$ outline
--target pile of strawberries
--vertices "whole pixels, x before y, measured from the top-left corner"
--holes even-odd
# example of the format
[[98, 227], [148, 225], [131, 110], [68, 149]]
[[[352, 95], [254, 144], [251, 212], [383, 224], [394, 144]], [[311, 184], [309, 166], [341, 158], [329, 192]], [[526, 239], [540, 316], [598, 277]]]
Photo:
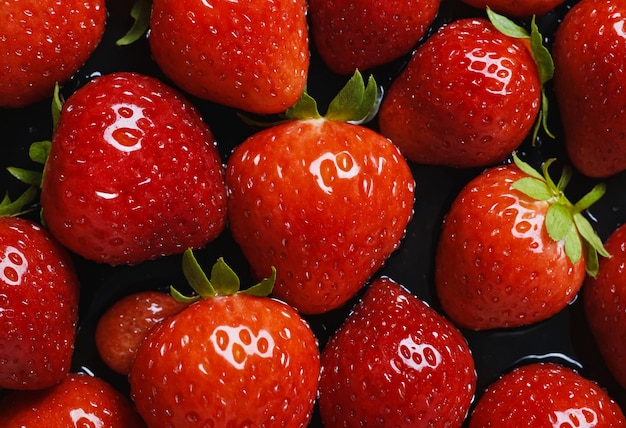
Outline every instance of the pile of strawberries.
[[626, 426], [626, 222], [623, 189], [626, 166], [626, 4], [621, 0], [391, 0], [386, 2], [339, 0], [216, 1], [212, 0], [54, 1], [6, 0], [0, 7], [0, 122], [6, 195], [0, 202], [0, 426], [214, 427], [397, 426], [415, 427], [562, 426]]

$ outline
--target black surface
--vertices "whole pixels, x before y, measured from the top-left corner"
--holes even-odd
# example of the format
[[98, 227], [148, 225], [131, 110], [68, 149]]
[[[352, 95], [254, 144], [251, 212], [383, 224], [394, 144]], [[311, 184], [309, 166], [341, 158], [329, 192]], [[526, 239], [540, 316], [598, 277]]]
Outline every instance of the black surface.
[[[618, 386], [606, 370], [586, 326], [580, 303], [577, 299], [562, 312], [547, 321], [525, 328], [484, 332], [463, 331], [472, 349], [478, 374], [478, 394], [492, 381], [512, 368], [531, 361], [548, 361], [557, 362], [580, 371], [585, 376], [599, 382], [622, 407], [626, 410], [626, 391]], [[434, 252], [442, 218], [456, 194], [467, 181], [479, 173], [480, 169], [459, 170], [410, 164], [416, 180], [415, 214], [402, 244], [377, 275], [387, 275], [409, 288], [414, 294], [438, 309], [433, 280]], [[180, 255], [131, 267], [110, 267], [75, 258], [82, 286], [79, 332], [72, 369], [91, 372], [108, 380], [122, 391], [127, 392], [127, 381], [103, 365], [95, 349], [93, 333], [97, 319], [105, 309], [122, 296], [141, 289], [165, 287], [184, 283], [180, 267]], [[0, 176], [1, 190], [9, 190], [14, 198], [25, 188], [3, 170], [8, 165], [32, 168], [40, 167], [28, 160], [28, 146], [32, 142], [51, 138], [50, 99], [27, 108], [16, 110], [0, 109]], [[127, 6], [118, 6], [109, 1], [109, 18], [104, 39], [91, 59], [62, 90], [66, 97], [94, 76], [122, 70], [133, 70], [159, 77], [168, 83], [151, 59], [146, 39], [131, 46], [117, 47], [115, 42], [131, 24]], [[233, 110], [191, 97], [216, 136], [225, 163], [232, 148], [256, 130], [242, 123]], [[619, 174], [605, 181], [608, 187], [607, 193], [588, 213], [601, 238], [606, 239], [611, 232], [626, 220], [625, 174]], [[541, 140], [534, 146], [527, 141], [520, 147], [520, 156], [537, 167], [542, 160], [556, 156], [560, 161], [567, 162], [563, 147], [556, 103], [551, 101], [551, 128], [557, 135], [556, 141], [540, 135]], [[196, 254], [201, 264], [208, 267], [221, 255], [242, 275], [242, 284], [249, 285], [248, 266], [227, 231], [217, 240]], [[308, 92], [317, 99], [322, 109], [348, 78], [331, 74], [313, 52]], [[357, 297], [344, 307], [324, 315], [307, 317], [322, 346], [343, 320]], [[467, 16], [484, 16], [482, 12], [464, 5], [458, 0], [443, 0], [440, 12], [430, 32], [456, 18]], [[576, 1], [568, 1], [551, 13], [537, 19], [549, 46], [560, 18]], [[379, 84], [386, 87], [402, 68], [407, 57], [373, 71]], [[574, 201], [591, 188], [596, 182], [575, 173], [567, 193]], [[311, 426], [321, 426], [317, 413]], [[527, 27], [528, 21], [518, 21]]]

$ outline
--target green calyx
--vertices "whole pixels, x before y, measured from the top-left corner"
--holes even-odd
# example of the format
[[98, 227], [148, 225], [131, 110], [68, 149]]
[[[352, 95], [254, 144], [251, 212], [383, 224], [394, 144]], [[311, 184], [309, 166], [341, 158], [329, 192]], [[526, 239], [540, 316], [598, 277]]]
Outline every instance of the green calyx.
[[34, 210], [30, 206], [35, 200], [37, 193], [37, 188], [34, 186], [29, 186], [17, 199], [11, 200], [7, 192], [2, 200], [0, 200], [0, 217], [16, 217]]
[[208, 278], [195, 257], [192, 249], [188, 249], [183, 253], [182, 264], [183, 273], [189, 284], [196, 294], [192, 296], [185, 296], [173, 287], [170, 287], [170, 294], [177, 300], [181, 302], [191, 303], [203, 299], [211, 298], [220, 295], [226, 295], [243, 294], [261, 297], [267, 296], [272, 292], [276, 277], [276, 272], [274, 267], [272, 267], [272, 273], [270, 277], [262, 279], [260, 282], [245, 290], [240, 290], [240, 281], [237, 275], [226, 263], [223, 258], [219, 258], [211, 269], [210, 278]]
[[535, 61], [542, 89], [541, 94], [541, 106], [538, 118], [533, 131], [532, 139], [533, 143], [535, 142], [540, 128], [551, 138], [555, 138], [553, 133], [548, 128], [548, 99], [545, 92], [545, 83], [552, 79], [554, 74], [554, 63], [551, 55], [548, 49], [543, 43], [543, 36], [539, 31], [535, 21], [535, 16], [532, 17], [530, 34], [522, 27], [518, 25], [508, 18], [497, 13], [487, 7], [486, 11], [489, 19], [494, 26], [502, 33], [510, 37], [524, 39], [528, 39], [530, 43], [530, 51]]
[[378, 111], [382, 97], [382, 93], [379, 89], [375, 80], [371, 74], [366, 85], [361, 72], [357, 69], [353, 75], [346, 84], [338, 93], [330, 103], [326, 114], [323, 116], [319, 113], [317, 102], [305, 91], [298, 102], [284, 113], [288, 120], [299, 120], [319, 118], [323, 117], [327, 120], [360, 124], [365, 123], [373, 119]]
[[130, 14], [133, 20], [133, 24], [126, 34], [115, 42], [117, 46], [124, 46], [132, 44], [141, 38], [146, 34], [149, 27], [151, 10], [152, 10], [152, 0], [135, 0], [131, 9]]
[[573, 205], [564, 194], [564, 190], [571, 178], [572, 173], [570, 168], [564, 168], [557, 184], [553, 181], [548, 171], [549, 167], [554, 163], [555, 159], [549, 159], [542, 166], [541, 174], [513, 153], [513, 159], [516, 166], [529, 176], [520, 179], [513, 183], [512, 187], [517, 190], [538, 201], [545, 201], [550, 203], [545, 220], [545, 227], [550, 237], [556, 242], [563, 241], [566, 254], [573, 263], [577, 263], [583, 255], [583, 250], [585, 255], [586, 270], [589, 275], [595, 277], [598, 271], [598, 254], [606, 257], [610, 257], [602, 242], [589, 222], [582, 213], [597, 201], [604, 195], [606, 188], [604, 184], [599, 184]]

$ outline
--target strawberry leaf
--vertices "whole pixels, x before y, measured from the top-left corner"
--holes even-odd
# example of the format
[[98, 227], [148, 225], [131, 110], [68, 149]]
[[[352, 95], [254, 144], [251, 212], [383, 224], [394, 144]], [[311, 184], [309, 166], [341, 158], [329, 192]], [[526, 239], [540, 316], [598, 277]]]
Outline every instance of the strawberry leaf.
[[502, 33], [510, 37], [518, 38], [529, 39], [530, 37], [527, 31], [522, 27], [518, 25], [508, 18], [493, 11], [491, 8], [487, 7], [486, 10], [487, 15], [491, 23]]
[[31, 160], [42, 165], [46, 163], [48, 157], [50, 152], [52, 143], [48, 140], [36, 142], [31, 144], [29, 148], [29, 156]]
[[512, 153], [513, 160], [515, 164], [521, 171], [530, 176], [540, 180], [544, 180], [544, 177], [540, 173], [518, 157], [516, 152]]
[[564, 240], [564, 245], [565, 251], [567, 255], [571, 262], [575, 264], [579, 261], [582, 256], [582, 247], [583, 247], [581, 239], [576, 229], [572, 227], [567, 235]]
[[285, 112], [286, 117], [291, 120], [304, 119], [308, 119], [321, 118], [321, 116], [318, 109], [316, 100], [308, 94], [305, 89], [299, 101]]
[[524, 177], [514, 182], [512, 185], [513, 188], [523, 193], [536, 200], [541, 201], [545, 201], [549, 200], [554, 197], [554, 194], [545, 181], [530, 177]]
[[556, 242], [560, 241], [566, 238], [572, 229], [573, 221], [571, 212], [563, 205], [555, 203], [549, 207], [548, 212], [547, 210], [545, 221], [546, 229], [550, 237]]
[[604, 183], [600, 183], [593, 187], [591, 191], [584, 195], [574, 206], [576, 210], [580, 212], [585, 210], [592, 206], [596, 202], [605, 194], [606, 190], [606, 186]]
[[20, 181], [31, 186], [40, 187], [42, 182], [42, 173], [37, 171], [28, 170], [20, 168], [14, 167], [8, 167], [7, 170], [9, 173]]
[[610, 257], [610, 255], [604, 247], [602, 242], [587, 219], [579, 212], [578, 212], [573, 215], [573, 219], [577, 229], [579, 233], [590, 246], [595, 249], [597, 253], [605, 257]]
[[51, 106], [51, 112], [53, 127], [53, 133], [56, 129], [59, 121], [62, 108], [63, 104], [63, 100], [61, 96], [58, 81], [54, 88]]
[[0, 217], [14, 216], [18, 216], [31, 210], [25, 208], [35, 200], [37, 193], [37, 186], [30, 186], [14, 201], [11, 200], [7, 192], [0, 203]]
[[543, 36], [539, 31], [535, 21], [535, 17], [533, 17], [531, 23], [530, 43], [531, 47], [531, 52], [535, 60], [542, 87], [547, 82], [553, 78], [554, 72], [554, 64], [553, 59], [547, 47], [543, 46]]
[[150, 17], [152, 4], [150, 0], [135, 0], [131, 10], [130, 14], [134, 21], [132, 26], [124, 36], [116, 41], [116, 45], [123, 46], [131, 44], [140, 39], [147, 31], [149, 27]]
[[360, 72], [357, 69], [353, 75], [331, 102], [327, 112], [325, 118], [329, 120], [344, 122], [355, 122], [360, 123], [369, 116], [373, 109], [377, 109], [378, 89], [374, 78], [370, 75], [366, 86]]
[[245, 290], [241, 291], [242, 294], [245, 294], [260, 297], [268, 296], [271, 292], [275, 283], [276, 277], [276, 269], [272, 265], [272, 272], [271, 276], [263, 279], [258, 283], [256, 285], [252, 286]]
[[182, 265], [183, 274], [191, 287], [200, 297], [205, 298], [213, 297], [217, 294], [215, 288], [202, 269], [196, 259], [191, 249], [187, 249], [183, 254]]
[[217, 262], [213, 266], [211, 272], [211, 277], [210, 281], [214, 288], [217, 294], [225, 295], [234, 294], [240, 290], [240, 282], [238, 277], [234, 271], [224, 262], [223, 258], [219, 258]]

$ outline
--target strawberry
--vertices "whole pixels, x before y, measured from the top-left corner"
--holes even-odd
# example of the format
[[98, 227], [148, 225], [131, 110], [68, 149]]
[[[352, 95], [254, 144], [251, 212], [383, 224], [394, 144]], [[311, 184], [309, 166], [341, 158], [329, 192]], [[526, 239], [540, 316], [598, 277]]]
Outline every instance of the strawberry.
[[440, 0], [411, 0], [378, 2], [371, 0], [366, 1], [340, 0], [330, 2], [323, 0], [310, 0], [309, 11], [312, 38], [322, 59], [331, 70], [340, 74], [352, 74], [356, 69], [365, 70], [388, 63], [409, 52], [425, 34], [435, 18], [439, 9]]
[[596, 383], [582, 376], [573, 370], [554, 363], [533, 363], [516, 369], [506, 374], [489, 386], [486, 392], [480, 398], [469, 420], [469, 428], [508, 427], [611, 427], [626, 426], [626, 420], [620, 408], [607, 393]]
[[[441, 28], [418, 48], [401, 74], [393, 82], [380, 108], [379, 125], [381, 133], [391, 139], [408, 159], [417, 163], [464, 167], [486, 166], [502, 161], [528, 136], [538, 116], [542, 125], [547, 104], [540, 110], [542, 98], [542, 84], [551, 77], [552, 65], [550, 55], [541, 44], [541, 37], [533, 20], [531, 35], [502, 16], [489, 11], [491, 20], [468, 18], [455, 21]], [[529, 40], [534, 49], [532, 53], [528, 48]]]
[[554, 87], [563, 125], [566, 148], [572, 163], [583, 174], [593, 177], [607, 177], [626, 169], [626, 110], [624, 106], [624, 97], [619, 95], [626, 90], [626, 42], [624, 16], [626, 12], [626, 3], [620, 0], [581, 0], [566, 14], [556, 33], [553, 48], [555, 66]]
[[70, 373], [59, 384], [49, 388], [37, 391], [17, 391], [11, 392], [0, 400], [0, 426], [7, 427], [44, 427], [48, 428], [87, 427], [138, 428], [146, 426], [125, 397], [104, 380], [84, 374]]
[[62, 2], [50, 0], [6, 0], [1, 3], [0, 12], [0, 53], [0, 107], [23, 107], [34, 103], [52, 95], [55, 83], [67, 81], [87, 60], [99, 44], [104, 32], [106, 15], [105, 0], [69, 0]]
[[609, 255], [582, 212], [603, 195], [605, 186], [599, 184], [575, 205], [565, 197], [564, 190], [571, 176], [571, 171], [565, 168], [560, 181], [555, 185], [547, 171], [554, 158], [543, 164], [543, 176], [514, 155], [514, 163], [489, 169], [470, 181], [456, 197], [446, 215], [438, 244], [435, 263], [436, 290], [444, 312], [459, 326], [476, 330], [527, 325], [547, 319], [565, 307], [576, 295], [582, 285], [586, 272], [594, 276], [597, 272], [598, 254]]
[[46, 388], [59, 382], [69, 372], [74, 346], [78, 314], [79, 284], [72, 260], [64, 248], [55, 241], [47, 231], [32, 221], [11, 215], [18, 212], [13, 210], [22, 203], [23, 197], [11, 203], [7, 197], [0, 204], [0, 261], [0, 357], [0, 388], [32, 390]]
[[187, 307], [186, 303], [175, 300], [171, 295], [153, 290], [148, 290], [127, 295], [108, 308], [98, 320], [95, 332], [95, 343], [99, 354], [105, 364], [116, 372], [124, 375], [128, 374], [138, 348], [149, 332], [154, 326], [170, 316], [175, 314]]
[[279, 113], [296, 103], [303, 92], [307, 79], [309, 62], [308, 31], [306, 16], [306, 0], [263, 0], [240, 2], [234, 1], [214, 3], [183, 0], [154, 0], [150, 24], [149, 42], [153, 57], [164, 73], [180, 87], [194, 96], [254, 113]]
[[132, 397], [139, 412], [150, 427], [245, 426], [277, 426], [304, 427], [310, 421], [317, 391], [320, 368], [317, 340], [309, 326], [293, 308], [280, 301], [265, 297], [271, 290], [275, 276], [265, 279], [251, 288], [238, 293], [239, 279], [221, 258], [212, 269], [209, 281], [189, 249], [184, 255], [183, 268], [190, 284], [200, 294], [190, 306], [156, 326], [139, 348], [129, 376]]
[[583, 288], [583, 299], [586, 318], [601, 354], [609, 369], [619, 383], [626, 389], [626, 367], [624, 363], [626, 359], [626, 314], [624, 310], [624, 303], [626, 299], [626, 282], [623, 271], [626, 260], [626, 225], [622, 225], [614, 231], [605, 243], [605, 248], [613, 257], [600, 260], [597, 277], [588, 277]]
[[392, 426], [396, 427], [435, 426], [460, 427], [467, 414], [475, 391], [476, 377], [472, 355], [465, 339], [451, 323], [400, 285], [383, 276], [373, 282], [340, 328], [331, 338], [321, 354], [322, 368], [319, 403], [321, 417], [325, 427], [364, 426]]
[[464, 3], [480, 9], [484, 9], [488, 7], [501, 14], [511, 17], [530, 17], [534, 15], [542, 15], [546, 14], [554, 9], [558, 6], [564, 3], [565, 0], [525, 0], [521, 1], [517, 0], [462, 0]]
[[225, 227], [226, 194], [221, 160], [213, 135], [195, 108], [178, 93], [154, 78], [134, 73], [119, 72], [97, 78], [73, 93], [63, 106], [45, 167], [41, 198], [44, 219], [51, 233], [70, 250], [88, 259], [111, 264], [133, 264], [165, 255], [181, 253], [188, 247], [198, 248], [215, 239]]
[[[267, 276], [272, 265], [278, 270], [274, 295], [305, 313], [323, 313], [342, 305], [355, 294], [398, 246], [412, 215], [414, 195], [414, 181], [407, 163], [394, 145], [381, 135], [366, 127], [344, 121], [364, 119], [375, 101], [377, 89], [371, 77], [366, 89], [361, 75], [358, 71], [331, 103], [326, 116], [320, 116], [311, 98], [307, 95], [286, 115], [294, 119], [253, 134], [234, 150], [227, 163], [226, 182], [229, 189], [228, 206], [230, 231], [258, 277]], [[350, 108], [353, 99], [361, 100]]]

